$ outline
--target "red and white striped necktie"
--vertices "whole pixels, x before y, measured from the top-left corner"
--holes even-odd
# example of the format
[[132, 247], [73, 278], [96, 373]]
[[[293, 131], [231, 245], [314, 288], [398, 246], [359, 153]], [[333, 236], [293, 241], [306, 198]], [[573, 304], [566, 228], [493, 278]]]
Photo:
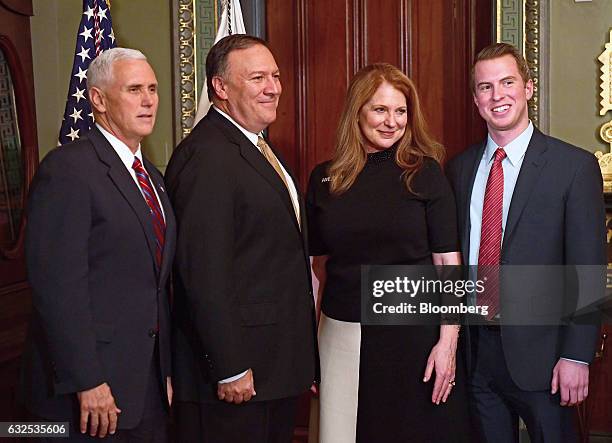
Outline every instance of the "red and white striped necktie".
[[159, 268], [161, 266], [162, 256], [165, 239], [165, 232], [166, 226], [160, 206], [159, 202], [154, 191], [148, 175], [141, 161], [135, 156], [132, 167], [135, 171], [138, 183], [146, 202], [150, 209], [153, 225], [156, 243], [156, 263]]
[[486, 186], [482, 215], [481, 234], [478, 261], [478, 277], [480, 281], [486, 279], [485, 290], [478, 296], [477, 305], [482, 306], [488, 306], [487, 320], [492, 320], [499, 311], [499, 268], [501, 256], [504, 177], [502, 162], [506, 155], [504, 148], [498, 148], [495, 152], [492, 166], [490, 170]]

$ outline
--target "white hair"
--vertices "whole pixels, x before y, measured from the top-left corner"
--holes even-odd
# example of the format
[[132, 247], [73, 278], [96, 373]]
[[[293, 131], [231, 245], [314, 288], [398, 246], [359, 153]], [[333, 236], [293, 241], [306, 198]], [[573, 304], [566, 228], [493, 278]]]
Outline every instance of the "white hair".
[[101, 87], [107, 85], [111, 82], [113, 74], [112, 66], [117, 61], [126, 59], [133, 60], [147, 60], [146, 56], [140, 51], [135, 49], [117, 47], [110, 49], [103, 52], [92, 61], [87, 71], [87, 86], [89, 90], [92, 86]]

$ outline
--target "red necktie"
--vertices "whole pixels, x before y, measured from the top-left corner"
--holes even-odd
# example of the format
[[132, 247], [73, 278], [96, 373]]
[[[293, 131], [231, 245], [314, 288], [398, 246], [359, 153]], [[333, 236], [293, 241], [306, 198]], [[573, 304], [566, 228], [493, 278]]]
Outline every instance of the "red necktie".
[[485, 289], [478, 297], [477, 305], [488, 306], [487, 320], [492, 320], [499, 311], [499, 269], [501, 253], [503, 205], [504, 177], [502, 162], [506, 155], [502, 147], [495, 151], [493, 163], [487, 180], [482, 215], [481, 234], [478, 261], [478, 278], [483, 281], [486, 277]]
[[159, 269], [161, 264], [165, 238], [165, 232], [166, 226], [160, 206], [159, 202], [153, 189], [148, 175], [141, 162], [136, 156], [132, 166], [136, 174], [137, 180], [145, 200], [149, 207], [152, 219], [156, 243], [156, 263]]

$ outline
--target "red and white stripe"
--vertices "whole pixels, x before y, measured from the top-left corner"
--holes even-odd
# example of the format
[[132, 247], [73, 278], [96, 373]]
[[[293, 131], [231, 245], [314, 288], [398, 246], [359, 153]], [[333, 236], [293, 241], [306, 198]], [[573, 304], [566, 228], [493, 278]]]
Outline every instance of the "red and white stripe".
[[488, 306], [487, 320], [492, 320], [499, 311], [499, 268], [501, 256], [502, 230], [503, 204], [504, 176], [502, 162], [506, 155], [502, 147], [495, 151], [493, 163], [487, 180], [482, 215], [481, 234], [478, 261], [478, 278], [482, 280], [486, 279], [485, 290], [478, 297], [477, 304], [481, 306]]

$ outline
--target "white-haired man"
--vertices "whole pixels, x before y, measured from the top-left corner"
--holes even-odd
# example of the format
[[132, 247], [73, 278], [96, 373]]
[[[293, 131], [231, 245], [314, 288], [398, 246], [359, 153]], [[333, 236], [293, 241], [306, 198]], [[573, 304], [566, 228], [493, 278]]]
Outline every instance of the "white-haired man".
[[171, 401], [169, 333], [169, 308], [166, 287], [174, 252], [175, 238], [174, 216], [164, 189], [162, 176], [142, 155], [139, 142], [153, 131], [158, 103], [157, 82], [154, 72], [142, 53], [133, 49], [115, 48], [98, 55], [88, 69], [88, 91], [96, 125], [79, 139], [52, 152], [42, 162], [33, 182], [29, 198], [26, 249], [28, 275], [33, 291], [33, 315], [24, 359], [22, 383], [24, 404], [34, 416], [53, 421], [70, 421], [70, 440], [83, 441], [100, 437], [121, 441], [166, 441], [167, 410]]

